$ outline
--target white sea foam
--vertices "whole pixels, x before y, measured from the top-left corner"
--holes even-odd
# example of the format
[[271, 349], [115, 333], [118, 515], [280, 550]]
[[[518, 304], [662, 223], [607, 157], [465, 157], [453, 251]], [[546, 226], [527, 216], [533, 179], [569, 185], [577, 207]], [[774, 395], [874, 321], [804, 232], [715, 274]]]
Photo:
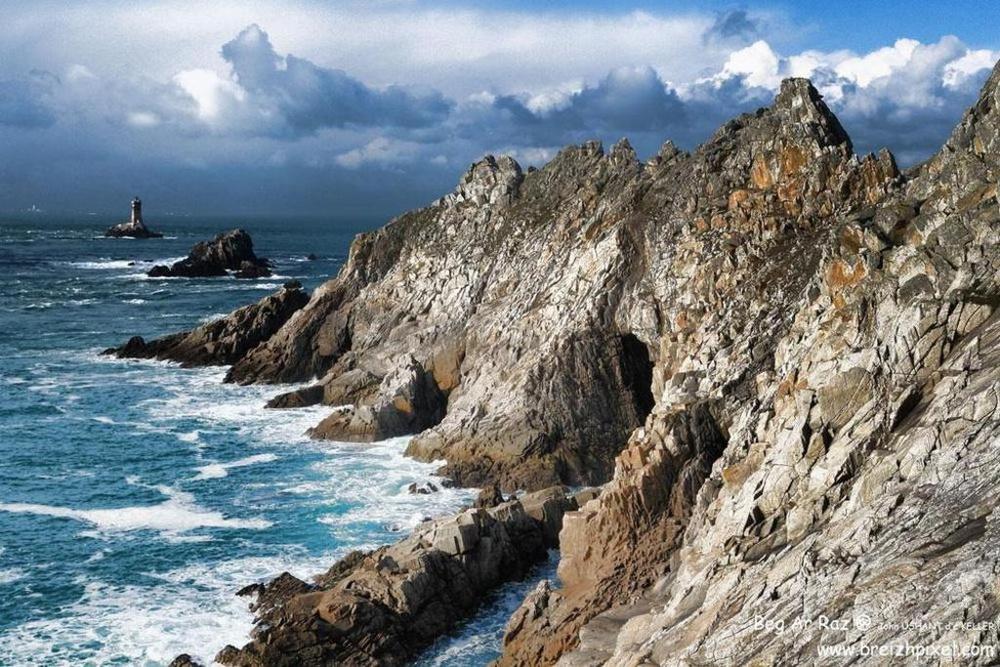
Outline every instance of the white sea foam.
[[180, 441], [191, 443], [195, 443], [199, 442], [200, 438], [200, 433], [197, 429], [193, 431], [178, 434], [177, 437]]
[[123, 303], [134, 305], [140, 305], [148, 302], [144, 299], [138, 298], [129, 299], [123, 300]]
[[286, 569], [303, 578], [321, 571], [342, 554], [338, 552], [309, 557], [301, 553], [290, 552], [274, 557], [250, 557], [215, 563], [199, 564], [162, 573], [146, 573], [160, 582], [154, 588], [95, 581], [86, 582], [81, 599], [63, 610], [58, 616], [26, 622], [0, 635], [0, 664], [32, 665], [129, 664], [166, 664], [185, 651], [204, 664], [211, 664], [214, 655], [226, 644], [241, 645], [247, 641], [253, 621], [246, 601], [233, 593], [248, 583], [267, 580]]
[[28, 503], [0, 503], [0, 511], [41, 515], [71, 519], [87, 523], [106, 533], [116, 533], [140, 530], [153, 530], [169, 536], [200, 528], [265, 529], [272, 523], [260, 518], [246, 519], [227, 518], [222, 513], [204, 508], [196, 504], [190, 494], [159, 485], [158, 490], [167, 496], [167, 500], [157, 505], [128, 507], [108, 509], [79, 509]]
[[0, 569], [0, 585], [10, 584], [23, 579], [28, 576], [26, 572], [19, 568], [9, 568], [5, 569]]
[[217, 479], [227, 477], [229, 469], [244, 467], [256, 464], [275, 461], [278, 457], [274, 454], [266, 453], [251, 456], [231, 462], [223, 463], [213, 463], [197, 468], [199, 473], [194, 479], [202, 480], [207, 479]]
[[67, 265], [77, 268], [85, 269], [98, 270], [129, 268], [138, 263], [133, 260], [124, 259], [120, 260], [103, 259], [98, 261], [84, 261], [68, 262]]

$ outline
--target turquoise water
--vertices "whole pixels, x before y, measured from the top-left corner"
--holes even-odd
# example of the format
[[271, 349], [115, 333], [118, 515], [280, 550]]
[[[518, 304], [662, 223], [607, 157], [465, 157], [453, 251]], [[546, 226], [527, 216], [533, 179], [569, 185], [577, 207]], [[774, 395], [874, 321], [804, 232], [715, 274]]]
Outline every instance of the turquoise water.
[[[168, 238], [144, 241], [100, 239], [100, 231], [115, 220], [91, 217], [0, 219], [0, 664], [164, 664], [183, 651], [207, 661], [225, 644], [245, 642], [252, 618], [234, 591], [287, 570], [303, 579], [324, 570], [345, 551], [396, 541], [425, 516], [450, 513], [471, 500], [472, 490], [447, 490], [428, 496], [407, 494], [408, 484], [433, 478], [434, 466], [403, 458], [404, 437], [367, 446], [309, 441], [302, 433], [324, 415], [324, 408], [263, 411], [263, 401], [283, 388], [223, 385], [224, 368], [186, 369], [160, 362], [112, 360], [97, 353], [134, 335], [154, 336], [185, 329], [270, 293], [286, 279], [297, 278], [310, 290], [337, 271], [358, 228], [325, 220], [240, 220], [173, 218], [152, 221]], [[258, 253], [275, 261], [277, 277], [252, 281], [229, 279], [145, 279], [150, 264], [184, 256], [193, 243], [236, 225], [250, 230]], [[439, 665], [482, 665], [496, 656], [502, 622], [533, 581], [507, 586], [481, 615], [433, 648], [422, 662]]]

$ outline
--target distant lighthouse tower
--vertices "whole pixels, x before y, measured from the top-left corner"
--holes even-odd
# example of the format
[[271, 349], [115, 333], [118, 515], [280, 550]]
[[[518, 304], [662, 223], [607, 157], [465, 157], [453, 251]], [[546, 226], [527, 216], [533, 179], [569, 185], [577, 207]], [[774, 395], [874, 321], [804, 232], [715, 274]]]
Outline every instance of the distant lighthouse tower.
[[131, 213], [129, 221], [121, 223], [107, 229], [104, 235], [109, 237], [152, 238], [161, 238], [163, 234], [149, 230], [145, 225], [142, 216], [142, 203], [137, 195], [131, 202]]
[[131, 202], [131, 219], [130, 221], [132, 225], [140, 226], [144, 226], [141, 209], [142, 207], [142, 202], [136, 195]]

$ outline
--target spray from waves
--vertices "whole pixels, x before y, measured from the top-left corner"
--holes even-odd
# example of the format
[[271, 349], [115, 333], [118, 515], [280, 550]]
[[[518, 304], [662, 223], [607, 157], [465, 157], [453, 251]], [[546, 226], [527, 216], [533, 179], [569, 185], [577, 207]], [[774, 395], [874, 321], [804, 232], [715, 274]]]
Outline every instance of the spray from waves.
[[233, 594], [249, 581], [264, 580], [294, 563], [293, 574], [305, 579], [344, 554], [335, 552], [313, 557], [290, 551], [280, 556], [239, 558], [211, 564], [198, 564], [180, 568], [161, 574], [147, 573], [158, 582], [155, 588], [95, 581], [86, 582], [82, 598], [68, 607], [60, 617], [28, 621], [0, 635], [0, 664], [63, 666], [86, 664], [167, 664], [180, 653], [187, 652], [204, 664], [211, 664], [215, 654], [227, 644], [241, 645], [246, 642], [253, 620], [245, 599]]
[[0, 569], [0, 586], [13, 583], [22, 580], [28, 576], [24, 570], [20, 568], [9, 568], [5, 569]]
[[132, 260], [118, 260], [105, 259], [97, 261], [88, 261], [66, 262], [67, 265], [76, 268], [95, 270], [101, 270], [129, 268], [135, 266], [136, 262]]
[[168, 537], [200, 528], [263, 529], [271, 526], [271, 522], [261, 519], [237, 519], [225, 517], [222, 513], [204, 508], [196, 504], [192, 495], [169, 487], [157, 486], [157, 490], [167, 496], [167, 500], [157, 505], [127, 507], [108, 509], [80, 509], [28, 503], [0, 503], [0, 511], [41, 515], [71, 519], [89, 524], [106, 533], [116, 533], [140, 530], [154, 530]]
[[274, 454], [267, 453], [255, 455], [227, 463], [216, 462], [197, 468], [199, 474], [193, 478], [197, 480], [216, 479], [227, 477], [229, 469], [244, 467], [260, 463], [265, 463], [274, 461], [279, 458]]

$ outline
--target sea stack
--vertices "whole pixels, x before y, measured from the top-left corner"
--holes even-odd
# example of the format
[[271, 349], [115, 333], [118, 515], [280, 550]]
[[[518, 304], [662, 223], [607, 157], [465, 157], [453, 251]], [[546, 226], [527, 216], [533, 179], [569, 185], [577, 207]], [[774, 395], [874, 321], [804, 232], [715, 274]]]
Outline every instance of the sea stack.
[[162, 234], [151, 230], [144, 224], [142, 216], [142, 202], [138, 197], [134, 197], [131, 203], [131, 215], [128, 221], [115, 225], [107, 229], [105, 233], [105, 237], [113, 237], [120, 238], [124, 237], [133, 238], [162, 238]]
[[259, 257], [254, 253], [252, 239], [245, 230], [236, 229], [217, 235], [213, 240], [200, 242], [193, 247], [187, 257], [169, 266], [163, 265], [156, 265], [146, 274], [151, 277], [209, 277], [226, 276], [230, 271], [235, 278], [258, 278], [272, 276], [268, 260]]

